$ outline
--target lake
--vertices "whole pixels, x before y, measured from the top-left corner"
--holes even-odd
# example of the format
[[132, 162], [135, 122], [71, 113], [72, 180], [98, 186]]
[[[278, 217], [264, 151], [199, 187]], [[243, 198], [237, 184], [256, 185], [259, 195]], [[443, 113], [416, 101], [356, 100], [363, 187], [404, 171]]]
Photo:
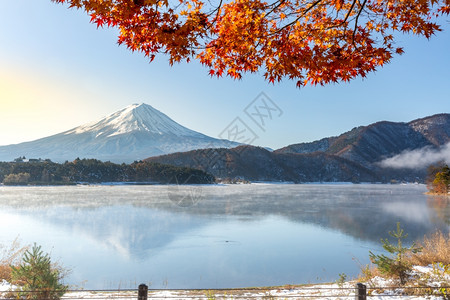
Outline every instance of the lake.
[[65, 281], [75, 287], [90, 289], [118, 289], [135, 288], [142, 282], [153, 288], [218, 288], [260, 286], [336, 281], [343, 272], [351, 279], [359, 273], [361, 265], [369, 263], [368, 251], [382, 252], [380, 239], [388, 236], [387, 232], [394, 229], [398, 221], [408, 234], [408, 243], [438, 229], [448, 233], [450, 224], [450, 204], [447, 198], [424, 195], [425, 185], [329, 184], [249, 184], [247, 185], [181, 186], [147, 185], [143, 186], [117, 185], [45, 187], [12, 187], [0, 186], [0, 244], [7, 245], [18, 236], [24, 244], [37, 243], [56, 260], [73, 271]]

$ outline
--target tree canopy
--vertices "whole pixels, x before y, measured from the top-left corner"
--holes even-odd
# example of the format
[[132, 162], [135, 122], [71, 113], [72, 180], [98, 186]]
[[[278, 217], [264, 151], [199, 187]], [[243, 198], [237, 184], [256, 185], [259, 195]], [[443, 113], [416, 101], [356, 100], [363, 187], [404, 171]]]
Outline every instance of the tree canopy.
[[51, 0], [60, 3], [67, 3], [70, 7], [83, 8], [91, 17], [91, 21], [99, 26], [115, 27], [119, 30], [118, 43], [126, 45], [130, 50], [143, 52], [151, 62], [159, 52], [168, 55], [170, 64], [197, 59], [208, 68], [210, 75], [219, 77], [226, 75], [239, 80], [244, 73], [262, 72], [266, 80], [273, 83], [287, 78], [296, 81], [298, 87], [308, 83], [322, 85], [334, 82], [347, 81], [359, 76], [364, 77], [370, 72], [390, 61], [393, 55], [403, 53], [403, 49], [395, 44], [395, 32], [412, 33], [429, 38], [441, 29], [436, 18], [450, 13], [450, 0], [268, 0], [219, 0], [215, 1], [193, 0]]
[[428, 167], [427, 186], [429, 191], [433, 193], [440, 194], [448, 194], [450, 189], [450, 169], [448, 165], [443, 163], [440, 163], [436, 165], [432, 165]]
[[0, 181], [7, 185], [48, 184], [71, 184], [77, 182], [99, 183], [106, 182], [145, 182], [164, 183], [200, 184], [214, 183], [215, 177], [200, 170], [190, 168], [173, 166], [151, 162], [147, 162], [137, 161], [131, 164], [117, 164], [109, 162], [104, 162], [94, 159], [78, 159], [62, 164], [56, 163], [49, 161], [27, 162], [0, 162]]

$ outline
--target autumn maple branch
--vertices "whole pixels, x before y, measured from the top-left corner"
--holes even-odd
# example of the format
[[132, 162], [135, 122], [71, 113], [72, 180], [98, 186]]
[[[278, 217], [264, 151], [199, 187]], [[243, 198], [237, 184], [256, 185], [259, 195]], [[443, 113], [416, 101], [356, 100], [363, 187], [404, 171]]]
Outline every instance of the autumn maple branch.
[[358, 21], [361, 14], [367, 2], [367, 0], [364, 0], [362, 4], [360, 9], [359, 9], [356, 17], [355, 20], [354, 28], [352, 36], [352, 43], [355, 48], [357, 48], [356, 44], [355, 43], [355, 36], [358, 29]]

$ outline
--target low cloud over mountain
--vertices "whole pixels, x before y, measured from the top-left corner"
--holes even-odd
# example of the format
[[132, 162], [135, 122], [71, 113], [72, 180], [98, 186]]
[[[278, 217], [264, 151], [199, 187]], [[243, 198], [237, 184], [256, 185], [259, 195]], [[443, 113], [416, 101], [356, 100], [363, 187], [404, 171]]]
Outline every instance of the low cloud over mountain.
[[216, 139], [189, 129], [177, 123], [161, 112], [146, 104], [134, 104], [98, 121], [83, 125], [59, 134], [30, 142], [0, 147], [0, 161], [10, 161], [17, 157], [42, 158], [60, 162], [77, 158], [94, 158], [105, 161], [124, 162], [146, 159], [156, 162], [201, 169], [219, 178], [236, 178], [267, 181], [315, 182], [320, 181], [386, 182], [393, 179], [412, 181], [423, 181], [426, 174], [426, 166], [441, 161], [450, 162], [450, 114], [438, 114], [406, 123], [381, 121], [367, 126], [359, 126], [338, 136], [324, 138], [315, 142], [292, 144], [272, 152], [260, 147], [243, 146], [232, 141]]
[[240, 147], [232, 149], [202, 150], [185, 153], [176, 153], [147, 159], [153, 161], [197, 168], [204, 170], [218, 177], [240, 178], [254, 180], [269, 180], [303, 182], [328, 181], [359, 181], [386, 182], [393, 179], [411, 181], [423, 181], [426, 174], [426, 167], [430, 164], [443, 160], [450, 162], [450, 114], [440, 114], [404, 123], [399, 123], [383, 121], [366, 126], [360, 126], [338, 136], [325, 138], [313, 142], [295, 144], [276, 150], [272, 153], [256, 147]]
[[408, 151], [404, 151], [401, 153], [392, 157], [383, 160], [379, 163], [381, 167], [386, 168], [409, 168], [413, 169], [420, 168], [425, 168], [430, 165], [442, 161], [446, 162], [450, 162], [450, 143], [449, 143], [439, 148], [433, 148], [429, 146], [419, 149]]

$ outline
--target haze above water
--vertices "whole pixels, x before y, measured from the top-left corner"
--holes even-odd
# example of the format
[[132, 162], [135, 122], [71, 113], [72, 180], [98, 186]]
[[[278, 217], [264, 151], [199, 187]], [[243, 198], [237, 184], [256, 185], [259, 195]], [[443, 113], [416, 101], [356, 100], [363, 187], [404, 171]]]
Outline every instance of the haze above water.
[[185, 186], [79, 186], [57, 187], [0, 187], [0, 244], [6, 245], [19, 236], [23, 244], [37, 243], [72, 271], [66, 283], [90, 289], [136, 288], [140, 283], [147, 283], [152, 288], [214, 288], [260, 286], [335, 281], [340, 273], [346, 273], [350, 278], [359, 274], [359, 264], [368, 264], [368, 251], [382, 251], [380, 241], [399, 221], [409, 236], [409, 242], [438, 229], [448, 233], [450, 222], [450, 204], [448, 199], [423, 195], [426, 189], [423, 185], [329, 185], [252, 184], [248, 185]]

